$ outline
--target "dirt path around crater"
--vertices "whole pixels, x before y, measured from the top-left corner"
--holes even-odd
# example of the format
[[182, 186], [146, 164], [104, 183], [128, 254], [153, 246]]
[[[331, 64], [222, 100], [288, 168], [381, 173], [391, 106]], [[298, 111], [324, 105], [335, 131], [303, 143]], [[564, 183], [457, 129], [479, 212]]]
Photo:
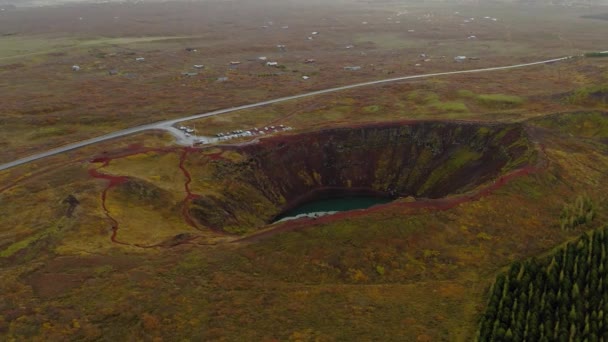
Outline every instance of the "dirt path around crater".
[[[413, 202], [398, 201], [361, 210], [343, 212], [318, 218], [305, 218], [285, 222], [265, 230], [259, 231], [243, 237], [236, 237], [226, 242], [237, 243], [249, 243], [263, 240], [283, 232], [296, 231], [311, 228], [347, 218], [358, 217], [383, 210], [390, 206], [402, 208], [405, 214], [414, 214], [422, 210], [448, 210], [464, 203], [478, 200], [493, 193], [514, 179], [544, 171], [548, 168], [549, 163], [546, 155], [544, 145], [537, 142], [543, 138], [539, 136], [538, 131], [526, 126], [531, 141], [538, 146], [539, 156], [536, 165], [528, 165], [504, 175], [468, 193], [447, 198], [433, 199], [424, 199]], [[100, 196], [101, 206], [107, 219], [110, 223], [112, 233], [110, 239], [113, 243], [126, 246], [141, 248], [167, 248], [186, 244], [203, 245], [210, 245], [206, 243], [193, 243], [202, 235], [187, 236], [173, 241], [167, 240], [151, 245], [147, 245], [122, 241], [118, 238], [120, 224], [111, 214], [107, 206], [107, 199], [109, 190], [129, 180], [129, 176], [114, 175], [101, 172], [102, 168], [108, 165], [113, 160], [153, 152], [160, 153], [181, 152], [178, 166], [184, 176], [184, 188], [185, 196], [181, 203], [181, 213], [184, 220], [188, 225], [196, 229], [201, 229], [189, 213], [188, 206], [190, 202], [201, 196], [192, 192], [190, 186], [192, 178], [185, 165], [188, 154], [206, 149], [210, 147], [183, 147], [147, 148], [136, 144], [116, 151], [108, 152], [89, 160], [90, 164], [101, 163], [100, 167], [88, 169], [90, 176], [95, 179], [105, 181], [106, 185]], [[499, 122], [464, 121], [456, 120], [403, 120], [396, 123], [406, 125], [427, 122], [437, 122], [493, 125], [506, 124]], [[330, 128], [326, 129], [338, 128], [351, 129], [360, 127], [393, 125], [397, 122], [364, 123]], [[0, 189], [0, 193], [17, 185], [25, 180], [40, 176], [39, 172], [19, 180]], [[238, 149], [243, 143], [230, 145], [218, 145], [219, 148]], [[209, 229], [218, 235], [231, 236], [221, 231], [215, 229]], [[285, 136], [264, 137], [268, 140], [285, 138]], [[216, 159], [217, 155], [211, 155], [209, 160]], [[73, 163], [79, 163], [86, 160], [78, 160]]]
[[145, 153], [154, 152], [161, 153], [176, 152], [182, 150], [180, 157], [178, 166], [184, 176], [185, 180], [184, 185], [185, 197], [181, 204], [182, 208], [181, 212], [186, 223], [196, 229], [198, 229], [196, 224], [189, 214], [187, 205], [193, 199], [199, 197], [190, 191], [191, 176], [184, 164], [189, 153], [198, 149], [190, 147], [181, 147], [183, 148], [138, 149], [121, 151], [120, 153], [109, 156], [104, 156], [92, 159], [91, 163], [103, 163], [97, 168], [93, 168], [89, 169], [89, 175], [94, 178], [106, 181], [107, 183], [101, 195], [101, 204], [106, 217], [110, 221], [112, 234], [110, 238], [113, 243], [132, 247], [145, 248], [173, 247], [185, 244], [189, 244], [200, 237], [200, 235], [186, 236], [173, 241], [163, 241], [157, 244], [147, 245], [136, 243], [130, 243], [119, 240], [117, 237], [120, 225], [117, 219], [112, 216], [107, 206], [107, 195], [109, 190], [114, 187], [129, 181], [129, 176], [113, 175], [100, 172], [100, 169], [109, 165], [112, 160]]

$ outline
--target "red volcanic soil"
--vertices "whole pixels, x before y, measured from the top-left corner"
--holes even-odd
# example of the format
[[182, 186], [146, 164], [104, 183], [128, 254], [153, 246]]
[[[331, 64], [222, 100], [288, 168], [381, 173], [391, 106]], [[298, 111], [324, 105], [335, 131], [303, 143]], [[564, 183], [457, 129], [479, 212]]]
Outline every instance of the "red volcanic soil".
[[520, 177], [544, 171], [548, 168], [548, 164], [545, 160], [542, 166], [527, 166], [500, 177], [490, 184], [471, 193], [447, 198], [421, 200], [413, 202], [396, 202], [375, 206], [367, 209], [342, 212], [316, 218], [302, 218], [281, 223], [275, 227], [234, 241], [232, 242], [254, 242], [269, 238], [279, 233], [300, 230], [314, 227], [320, 225], [329, 223], [347, 218], [359, 217], [391, 207], [397, 207], [406, 209], [421, 210], [427, 209], [430, 210], [445, 211], [467, 202], [476, 201], [491, 194], [513, 180]]
[[[160, 243], [152, 245], [133, 244], [124, 242], [117, 239], [119, 227], [119, 223], [110, 213], [106, 205], [107, 194], [110, 189], [124, 183], [130, 179], [126, 176], [105, 174], [98, 170], [108, 165], [113, 160], [144, 153], [152, 152], [165, 153], [177, 151], [180, 148], [145, 148], [138, 145], [133, 145], [125, 149], [116, 151], [99, 156], [92, 159], [91, 163], [102, 163], [101, 167], [94, 169], [89, 169], [89, 173], [91, 177], [107, 181], [107, 184], [101, 195], [102, 206], [106, 216], [111, 223], [112, 234], [111, 241], [118, 244], [143, 248], [166, 247], [172, 247], [183, 244], [187, 244], [199, 237], [197, 236], [190, 236], [185, 234], [181, 234], [168, 241], [164, 241]], [[185, 179], [184, 188], [186, 195], [182, 203], [182, 214], [186, 222], [194, 228], [198, 228], [195, 222], [191, 217], [187, 209], [190, 201], [199, 196], [192, 193], [189, 186], [191, 182], [191, 178], [190, 174], [184, 166], [188, 153], [200, 150], [192, 147], [184, 147], [180, 156], [180, 162], [178, 166], [184, 175]]]
[[191, 176], [189, 172], [184, 165], [187, 157], [188, 153], [198, 150], [194, 148], [190, 148], [186, 147], [181, 154], [180, 159], [179, 167], [183, 174], [186, 180], [184, 184], [184, 188], [186, 195], [182, 203], [182, 214], [185, 220], [188, 224], [194, 228], [199, 228], [191, 216], [188, 209], [188, 205], [190, 201], [199, 197], [198, 195], [192, 193], [190, 187], [191, 180]]
[[[89, 176], [107, 182], [100, 196], [104, 212], [111, 226], [111, 242], [118, 244], [142, 248], [169, 247], [189, 243], [200, 236], [181, 235], [154, 245], [146, 245], [121, 241], [118, 236], [120, 224], [111, 214], [106, 204], [109, 190], [130, 180], [128, 176], [106, 174], [101, 170], [113, 160], [144, 153], [180, 153], [178, 166], [184, 176], [184, 198], [181, 203], [181, 211], [184, 221], [192, 227], [210, 229], [218, 234], [228, 234], [224, 229], [224, 224], [238, 227], [262, 227], [278, 214], [326, 191], [337, 193], [363, 193], [384, 196], [413, 196], [426, 199], [413, 202], [395, 202], [363, 210], [344, 212], [319, 218], [288, 221], [268, 230], [235, 240], [235, 242], [250, 242], [266, 238], [280, 232], [301, 229], [350, 217], [357, 217], [391, 206], [414, 210], [446, 210], [467, 202], [477, 200], [492, 193], [515, 178], [544, 170], [545, 166], [530, 166], [525, 162], [506, 174], [500, 174], [510, 160], [518, 160], [531, 151], [532, 145], [522, 124], [494, 124], [454, 121], [403, 121], [355, 125], [299, 134], [263, 138], [258, 143], [220, 146], [221, 152], [205, 155], [200, 166], [191, 161], [191, 167], [199, 167], [213, 161], [221, 197], [208, 197], [193, 193], [191, 189], [192, 176], [186, 166], [188, 158], [192, 153], [202, 153], [208, 149], [191, 147], [146, 148], [140, 145], [132, 145], [126, 148], [101, 154], [91, 159], [90, 163], [102, 163], [98, 167], [89, 169]], [[429, 183], [427, 178], [436, 169], [443, 167], [462, 149], [479, 154], [480, 158], [467, 161], [440, 179]], [[224, 159], [221, 155], [225, 150], [234, 150], [245, 157], [239, 163]], [[220, 224], [214, 225], [206, 221], [207, 214], [215, 217]], [[256, 216], [253, 226], [242, 220]]]
[[[450, 198], [455, 194], [469, 193], [481, 185], [494, 179], [500, 183], [504, 173], [526, 166], [537, 154], [522, 124], [484, 123], [452, 121], [401, 121], [339, 127], [298, 134], [262, 138], [256, 143], [219, 147], [225, 150], [233, 150], [244, 157], [238, 162], [224, 161], [215, 162], [213, 170], [219, 192], [200, 196], [192, 201], [191, 213], [200, 225], [231, 231], [246, 228], [261, 228], [282, 212], [310, 200], [349, 194], [369, 194], [386, 197]], [[431, 205], [442, 207], [441, 201]]]
[[[94, 178], [101, 179], [107, 181], [107, 185], [104, 189], [101, 195], [101, 199], [102, 207], [106, 216], [111, 223], [112, 224], [111, 229], [112, 230], [111, 241], [118, 244], [127, 245], [132, 245], [127, 243], [119, 241], [116, 238], [117, 232], [119, 227], [119, 223], [116, 219], [112, 217], [106, 205], [106, 201], [107, 195], [108, 190], [115, 186], [125, 183], [128, 179], [128, 177], [120, 176], [115, 176], [99, 172], [98, 169], [90, 169], [89, 174]], [[109, 161], [104, 161], [104, 165], [106, 165], [110, 162]]]

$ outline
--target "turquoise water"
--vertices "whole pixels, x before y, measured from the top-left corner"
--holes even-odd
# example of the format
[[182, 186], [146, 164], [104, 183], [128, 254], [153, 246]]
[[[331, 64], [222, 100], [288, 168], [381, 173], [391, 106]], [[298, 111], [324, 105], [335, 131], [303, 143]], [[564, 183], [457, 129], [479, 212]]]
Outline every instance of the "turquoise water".
[[301, 214], [306, 214], [318, 212], [346, 211], [351, 210], [368, 208], [375, 205], [388, 203], [392, 201], [392, 199], [367, 196], [354, 196], [352, 197], [330, 198], [317, 200], [305, 203], [280, 215], [280, 216], [275, 219], [278, 220], [288, 217], [292, 217]]

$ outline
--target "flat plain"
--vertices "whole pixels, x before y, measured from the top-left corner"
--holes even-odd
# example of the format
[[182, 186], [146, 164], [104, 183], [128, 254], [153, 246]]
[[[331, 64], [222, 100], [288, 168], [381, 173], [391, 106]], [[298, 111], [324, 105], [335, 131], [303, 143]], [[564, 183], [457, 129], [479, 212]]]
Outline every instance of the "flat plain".
[[[393, 341], [467, 341], [474, 340], [496, 277], [514, 262], [546, 255], [585, 232], [602, 227], [608, 218], [608, 145], [608, 58], [584, 58], [585, 53], [605, 50], [606, 20], [591, 18], [608, 11], [606, 7], [496, 4], [492, 5], [337, 1], [332, 3], [282, 1], [189, 2], [76, 4], [0, 11], [0, 162], [7, 162], [51, 148], [133, 126], [354, 83], [401, 76], [517, 64], [573, 55], [568, 61], [511, 70], [444, 76], [361, 88], [226, 114], [185, 123], [204, 135], [284, 124], [293, 130], [199, 147], [178, 146], [166, 132], [147, 132], [91, 146], [0, 172], [0, 334], [8, 340], [60, 340]], [[295, 190], [335, 187], [353, 188], [358, 183], [378, 191], [403, 190], [393, 203], [351, 213], [272, 225], [272, 219], [301, 194]], [[594, 219], [566, 230], [559, 215], [581, 195], [594, 202]]]

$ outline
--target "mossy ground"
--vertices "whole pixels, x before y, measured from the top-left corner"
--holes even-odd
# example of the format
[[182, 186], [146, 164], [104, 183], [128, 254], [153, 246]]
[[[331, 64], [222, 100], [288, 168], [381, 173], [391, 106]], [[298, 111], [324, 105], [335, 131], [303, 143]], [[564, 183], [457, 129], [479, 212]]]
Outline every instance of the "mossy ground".
[[[90, 179], [86, 170], [99, 164], [76, 166], [43, 176], [34, 183], [26, 182], [1, 194], [4, 234], [2, 244], [3, 280], [1, 288], [6, 302], [0, 324], [3, 334], [17, 338], [40, 335], [50, 339], [77, 338], [181, 339], [188, 338], [211, 340], [414, 340], [418, 339], [468, 341], [474, 333], [478, 317], [484, 309], [488, 288], [496, 274], [512, 261], [544, 253], [592, 227], [594, 223], [568, 231], [559, 229], [559, 216], [564, 204], [572, 201], [582, 191], [598, 203], [596, 223], [608, 220], [608, 206], [602, 190], [608, 183], [608, 177], [602, 170], [608, 168], [607, 148], [593, 137], [584, 140], [550, 129], [538, 137], [544, 145], [549, 167], [541, 172], [514, 179], [490, 195], [445, 211], [407, 209], [391, 205], [370, 214], [314, 225], [302, 230], [283, 233], [252, 243], [230, 244], [184, 225], [178, 208], [173, 208], [181, 199], [184, 178], [177, 168], [182, 151], [152, 152], [117, 158], [99, 170], [110, 173], [140, 175], [151, 189], [124, 197], [119, 186], [109, 190], [109, 210], [122, 223], [117, 236], [129, 242], [156, 243], [178, 233], [203, 234], [199, 240], [172, 248], [145, 249], [111, 244], [109, 224], [100, 207], [100, 195], [105, 186], [103, 181]], [[191, 167], [199, 162], [193, 159], [184, 164], [201, 183], [193, 187], [198, 192], [213, 184], [204, 177], [211, 169]], [[71, 218], [65, 217], [65, 204], [44, 199], [61, 198], [74, 193], [81, 203]], [[42, 202], [48, 210], [28, 218], [23, 202], [39, 209]], [[148, 162], [157, 161], [158, 177], [148, 174]], [[176, 196], [154, 196], [158, 191], [174, 191]], [[464, 161], [475, 157], [463, 151]], [[25, 214], [16, 217], [17, 207]], [[212, 149], [207, 155], [219, 157]], [[30, 224], [29, 233], [22, 228]], [[139, 232], [129, 230], [137, 225]]]
[[[542, 116], [533, 135], [545, 147], [548, 169], [512, 180], [492, 194], [445, 211], [418, 210], [396, 206], [338, 221], [319, 223], [250, 243], [229, 243], [232, 239], [185, 225], [179, 203], [185, 198], [185, 178], [178, 168], [182, 151], [116, 156], [117, 150], [129, 154], [131, 143], [166, 148], [173, 141], [167, 136], [148, 133], [79, 150], [0, 173], [0, 334], [3, 340], [145, 340], [316, 341], [368, 340], [397, 341], [471, 341], [487, 300], [487, 291], [496, 274], [513, 261], [542, 254], [594, 227], [594, 223], [565, 232], [558, 227], [561, 208], [584, 192], [597, 204], [597, 224], [608, 220], [608, 209], [604, 191], [608, 186], [605, 117], [599, 114], [544, 117], [557, 112], [602, 111], [606, 107], [598, 101], [564, 101], [563, 95], [607, 82], [606, 59], [595, 57], [516, 71], [464, 75], [354, 90], [200, 120], [196, 127], [209, 134], [282, 122], [304, 132], [329, 125], [391, 120], [448, 119], [514, 122]], [[86, 18], [85, 22], [108, 21], [97, 29], [129, 37], [191, 34], [192, 27], [181, 20], [182, 13], [193, 13], [188, 23], [209, 25], [202, 15], [212, 18], [217, 33], [197, 40], [128, 42], [136, 51], [123, 51], [121, 38], [96, 45], [53, 51], [2, 62], [0, 87], [5, 88], [0, 139], [1, 159], [6, 162], [39, 150], [134, 125], [344, 84], [402, 75], [501, 65], [589, 51], [604, 39], [604, 21], [581, 19], [588, 9], [552, 7], [522, 12], [520, 6], [497, 7], [456, 5], [429, 22], [412, 20], [415, 31], [403, 38], [404, 25], [386, 23], [387, 12], [395, 8], [378, 2], [371, 11], [358, 8], [303, 12], [279, 8], [277, 15], [316, 31], [311, 19], [335, 15], [340, 20], [334, 33], [324, 32], [314, 43], [323, 51], [316, 65], [303, 65], [311, 50], [298, 29], [271, 36], [296, 42], [289, 47], [296, 57], [285, 58], [286, 72], [283, 76], [261, 77], [269, 71], [262, 64], [239, 70], [227, 70], [227, 61], [242, 57], [243, 47], [254, 46], [247, 54], [267, 53], [268, 39], [250, 40], [260, 31], [242, 27], [192, 3], [159, 19], [157, 13], [163, 4], [132, 7], [132, 11], [153, 21], [127, 20], [132, 26], [113, 25], [113, 15]], [[112, 162], [99, 170], [116, 175], [142, 176], [142, 197], [125, 195], [118, 186], [109, 190], [108, 210], [121, 222], [117, 237], [131, 243], [156, 244], [174, 235], [196, 235], [197, 239], [171, 247], [145, 248], [111, 243], [112, 228], [100, 201], [108, 181], [90, 178], [89, 171], [103, 163], [89, 163], [93, 156], [109, 156]], [[486, 37], [463, 44], [462, 20], [452, 14], [464, 8], [471, 16], [482, 17], [499, 9], [501, 22], [482, 27]], [[213, 167], [191, 157], [184, 165], [197, 180], [190, 189], [197, 194], [214, 193]], [[17, 42], [35, 54], [57, 47], [56, 41], [37, 40], [25, 31], [17, 38], [4, 38], [3, 56], [13, 52]], [[201, 60], [201, 55], [187, 54], [183, 48], [197, 44], [209, 47], [205, 77], [185, 79], [178, 74]], [[459, 65], [437, 58], [419, 68], [414, 65], [421, 50], [433, 56], [465, 54], [482, 58], [477, 62]], [[342, 27], [361, 27], [361, 14], [370, 22], [383, 22], [362, 36]], [[49, 12], [12, 12], [44, 19], [26, 21], [44, 31]], [[360, 74], [342, 72], [345, 62], [366, 65]], [[64, 200], [71, 194], [80, 202], [70, 218]], [[438, 9], [411, 5], [414, 18]], [[247, 17], [256, 29], [269, 14]], [[73, 30], [71, 20], [57, 20], [59, 30]], [[355, 37], [357, 57], [342, 46]], [[135, 64], [134, 54], [145, 54], [149, 63]], [[117, 79], [106, 74], [110, 67], [121, 69]], [[481, 94], [492, 94], [489, 104], [477, 99]], [[80, 63], [82, 73], [72, 74], [69, 68]], [[226, 74], [231, 79], [223, 84], [214, 81]], [[304, 71], [312, 76], [308, 83], [301, 82]], [[224, 152], [221, 158], [240, 158]], [[0, 25], [15, 23], [11, 16]], [[167, 23], [180, 25], [167, 31]], [[539, 26], [540, 10], [545, 21]]]

